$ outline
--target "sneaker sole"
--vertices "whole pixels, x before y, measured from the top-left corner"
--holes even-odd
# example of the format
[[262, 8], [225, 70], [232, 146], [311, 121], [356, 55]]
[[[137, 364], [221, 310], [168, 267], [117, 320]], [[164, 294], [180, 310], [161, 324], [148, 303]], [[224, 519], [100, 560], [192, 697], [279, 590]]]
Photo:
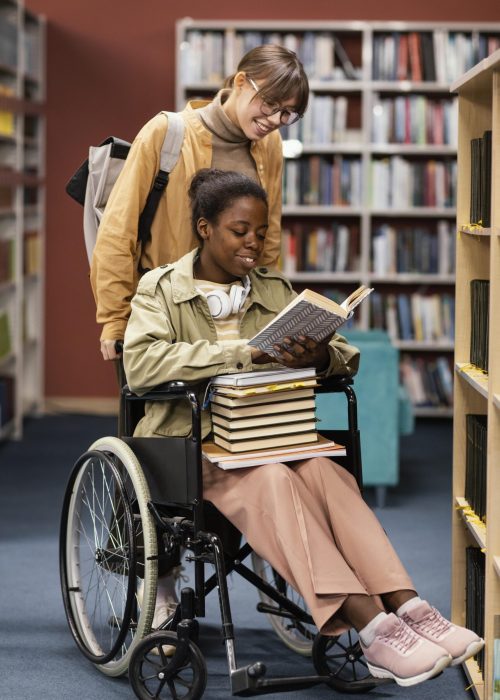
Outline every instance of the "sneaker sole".
[[465, 652], [462, 656], [452, 659], [451, 666], [455, 666], [459, 665], [465, 661], [478, 653], [483, 648], [485, 643], [484, 640], [479, 640], [471, 643], [467, 648]]
[[451, 659], [451, 655], [440, 657], [432, 669], [424, 673], [406, 678], [399, 677], [388, 669], [374, 666], [367, 661], [367, 665], [372, 675], [376, 678], [387, 678], [392, 679], [400, 686], [406, 687], [418, 684], [431, 678], [432, 678], [442, 672], [446, 667], [450, 665]]

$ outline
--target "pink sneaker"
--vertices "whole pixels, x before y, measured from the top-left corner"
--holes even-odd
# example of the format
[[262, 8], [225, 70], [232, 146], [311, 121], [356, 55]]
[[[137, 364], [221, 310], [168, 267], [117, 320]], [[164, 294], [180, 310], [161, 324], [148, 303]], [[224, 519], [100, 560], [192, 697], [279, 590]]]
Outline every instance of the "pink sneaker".
[[437, 644], [452, 656], [451, 666], [455, 666], [478, 653], [484, 645], [484, 640], [469, 629], [453, 624], [441, 615], [438, 610], [425, 601], [423, 601], [402, 615], [404, 622], [423, 638]]
[[377, 626], [375, 640], [367, 647], [361, 644], [368, 667], [372, 675], [377, 678], [393, 678], [399, 686], [409, 686], [417, 684], [435, 676], [450, 664], [451, 656], [440, 647], [418, 635], [401, 619], [391, 613]]

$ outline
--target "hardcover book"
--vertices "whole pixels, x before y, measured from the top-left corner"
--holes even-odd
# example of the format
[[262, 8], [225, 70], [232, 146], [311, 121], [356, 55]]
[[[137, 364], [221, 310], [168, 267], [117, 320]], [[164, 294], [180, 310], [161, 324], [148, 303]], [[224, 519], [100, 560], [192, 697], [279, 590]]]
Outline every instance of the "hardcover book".
[[362, 285], [351, 294], [342, 304], [338, 304], [332, 300], [307, 288], [300, 294], [277, 315], [272, 321], [250, 340], [249, 344], [272, 356], [278, 355], [273, 345], [282, 343], [285, 337], [296, 338], [300, 335], [310, 337], [319, 342], [331, 337], [338, 328], [349, 319], [355, 308], [374, 290]]

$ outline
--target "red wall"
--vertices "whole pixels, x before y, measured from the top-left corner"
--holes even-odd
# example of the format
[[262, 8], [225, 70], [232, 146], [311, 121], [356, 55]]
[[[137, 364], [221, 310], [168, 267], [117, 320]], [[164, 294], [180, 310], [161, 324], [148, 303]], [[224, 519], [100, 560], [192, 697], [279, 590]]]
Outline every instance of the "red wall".
[[81, 208], [65, 194], [64, 187], [68, 178], [84, 158], [87, 147], [112, 134], [131, 140], [142, 124], [159, 110], [174, 108], [174, 73], [175, 21], [185, 15], [200, 19], [256, 19], [466, 21], [477, 22], [500, 21], [499, 0], [481, 0], [471, 3], [448, 0], [407, 3], [391, 0], [380, 3], [359, 0], [343, 3], [321, 0], [310, 3], [287, 0], [256, 0], [252, 3], [236, 3], [226, 0], [210, 3], [194, 0], [183, 4], [169, 0], [58, 0], [25, 0], [29, 9], [46, 16], [48, 45], [47, 60], [47, 219], [46, 310], [46, 396], [114, 396], [116, 392], [113, 370], [101, 358], [99, 350], [99, 330], [95, 322], [93, 300], [88, 279], [88, 268], [81, 230]]

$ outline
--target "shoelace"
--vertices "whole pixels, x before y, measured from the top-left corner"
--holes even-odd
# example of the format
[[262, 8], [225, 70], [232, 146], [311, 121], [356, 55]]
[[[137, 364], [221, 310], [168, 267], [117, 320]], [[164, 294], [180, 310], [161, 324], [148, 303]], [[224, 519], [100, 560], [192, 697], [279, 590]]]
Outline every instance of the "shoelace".
[[383, 637], [387, 643], [403, 653], [409, 651], [419, 640], [419, 638], [412, 629], [401, 620], [400, 620], [397, 628], [383, 636]]
[[436, 635], [438, 637], [449, 630], [452, 624], [447, 620], [434, 608], [432, 608], [432, 612], [428, 613], [425, 617], [417, 621], [412, 621], [413, 625], [419, 629], [432, 635]]

